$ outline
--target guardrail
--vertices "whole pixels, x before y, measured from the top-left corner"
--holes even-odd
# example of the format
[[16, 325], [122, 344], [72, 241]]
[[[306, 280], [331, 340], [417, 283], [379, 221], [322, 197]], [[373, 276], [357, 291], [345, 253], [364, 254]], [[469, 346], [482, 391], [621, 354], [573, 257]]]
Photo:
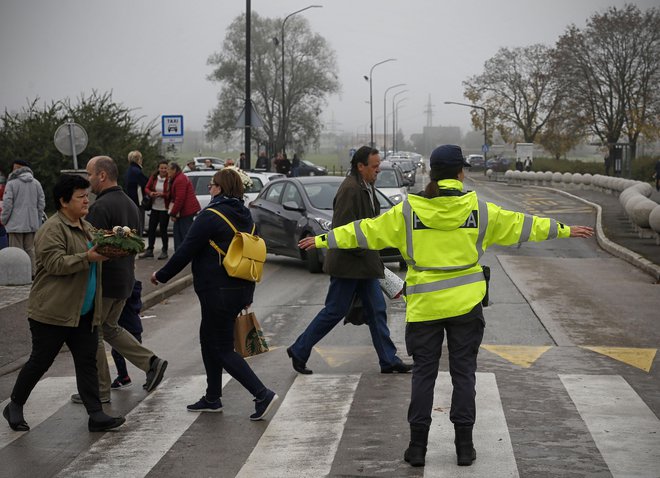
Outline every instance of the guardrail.
[[617, 196], [631, 222], [641, 237], [654, 237], [657, 245], [660, 245], [660, 204], [650, 199], [654, 189], [649, 183], [622, 178], [587, 173], [583, 174], [577, 173], [544, 172], [508, 170], [504, 174], [504, 180], [510, 184], [533, 184], [543, 186], [559, 187], [564, 189], [579, 188], [587, 188], [600, 191]]

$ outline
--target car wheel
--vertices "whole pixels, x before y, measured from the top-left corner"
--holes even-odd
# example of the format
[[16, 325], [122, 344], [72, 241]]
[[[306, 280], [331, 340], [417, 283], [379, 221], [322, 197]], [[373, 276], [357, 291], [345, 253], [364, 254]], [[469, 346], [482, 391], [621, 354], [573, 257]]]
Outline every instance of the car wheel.
[[312, 249], [305, 252], [305, 257], [308, 271], [311, 273], [318, 273], [322, 271], [322, 264], [319, 257], [319, 253], [317, 249]]

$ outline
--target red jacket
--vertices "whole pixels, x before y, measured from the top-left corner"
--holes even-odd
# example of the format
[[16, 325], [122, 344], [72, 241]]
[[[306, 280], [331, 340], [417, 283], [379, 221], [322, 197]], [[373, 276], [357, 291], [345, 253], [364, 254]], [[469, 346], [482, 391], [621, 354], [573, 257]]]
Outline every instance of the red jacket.
[[[147, 183], [145, 187], [145, 191], [147, 195], [151, 196], [151, 194], [156, 192], [156, 187], [158, 174], [150, 176]], [[166, 176], [164, 183], [163, 198], [165, 202], [165, 207], [168, 208], [170, 200], [170, 180]]]
[[171, 182], [170, 191], [170, 199], [171, 203], [170, 210], [170, 216], [177, 217], [185, 217], [194, 215], [202, 209], [196, 197], [192, 184], [185, 174], [178, 172]]

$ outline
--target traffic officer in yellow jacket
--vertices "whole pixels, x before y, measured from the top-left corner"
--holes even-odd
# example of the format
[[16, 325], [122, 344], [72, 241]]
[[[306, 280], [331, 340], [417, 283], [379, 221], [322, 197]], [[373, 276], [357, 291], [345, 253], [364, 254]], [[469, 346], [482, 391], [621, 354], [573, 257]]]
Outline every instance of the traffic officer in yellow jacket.
[[450, 419], [455, 427], [455, 442], [458, 465], [469, 466], [476, 458], [472, 440], [472, 430], [475, 419], [475, 377], [478, 351], [482, 340], [485, 323], [481, 304], [487, 292], [487, 282], [479, 260], [487, 248], [493, 245], [511, 245], [523, 242], [573, 237], [591, 237], [593, 229], [586, 226], [567, 226], [554, 220], [506, 210], [494, 204], [479, 200], [475, 192], [463, 192], [464, 167], [470, 165], [465, 162], [460, 146], [443, 144], [433, 151], [430, 158], [430, 182], [423, 196], [411, 196], [377, 218], [359, 220], [315, 237], [302, 239], [299, 244], [302, 249], [321, 248], [360, 248], [377, 250], [390, 247], [397, 247], [408, 264], [405, 292], [406, 310], [406, 347], [414, 361], [411, 398], [408, 415], [411, 431], [411, 440], [403, 458], [413, 466], [424, 466], [432, 409], [434, 389], [445, 331], [449, 350], [449, 369], [453, 385]]

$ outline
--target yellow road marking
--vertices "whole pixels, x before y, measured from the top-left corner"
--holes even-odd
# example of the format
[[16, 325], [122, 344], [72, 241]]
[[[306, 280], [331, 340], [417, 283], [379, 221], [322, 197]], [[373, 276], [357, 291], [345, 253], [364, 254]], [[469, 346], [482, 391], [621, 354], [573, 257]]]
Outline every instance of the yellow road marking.
[[524, 368], [529, 368], [542, 355], [552, 347], [550, 346], [522, 346], [500, 345], [483, 345], [482, 343], [481, 347], [495, 354], [516, 365], [518, 365]]
[[356, 359], [362, 359], [367, 355], [372, 355], [377, 362], [376, 352], [372, 346], [361, 346], [349, 347], [335, 346], [337, 347], [329, 346], [317, 347], [314, 348], [330, 367], [335, 368], [351, 362]]
[[585, 346], [581, 347], [609, 357], [648, 372], [650, 371], [657, 349], [647, 348], [635, 348], [613, 347]]

